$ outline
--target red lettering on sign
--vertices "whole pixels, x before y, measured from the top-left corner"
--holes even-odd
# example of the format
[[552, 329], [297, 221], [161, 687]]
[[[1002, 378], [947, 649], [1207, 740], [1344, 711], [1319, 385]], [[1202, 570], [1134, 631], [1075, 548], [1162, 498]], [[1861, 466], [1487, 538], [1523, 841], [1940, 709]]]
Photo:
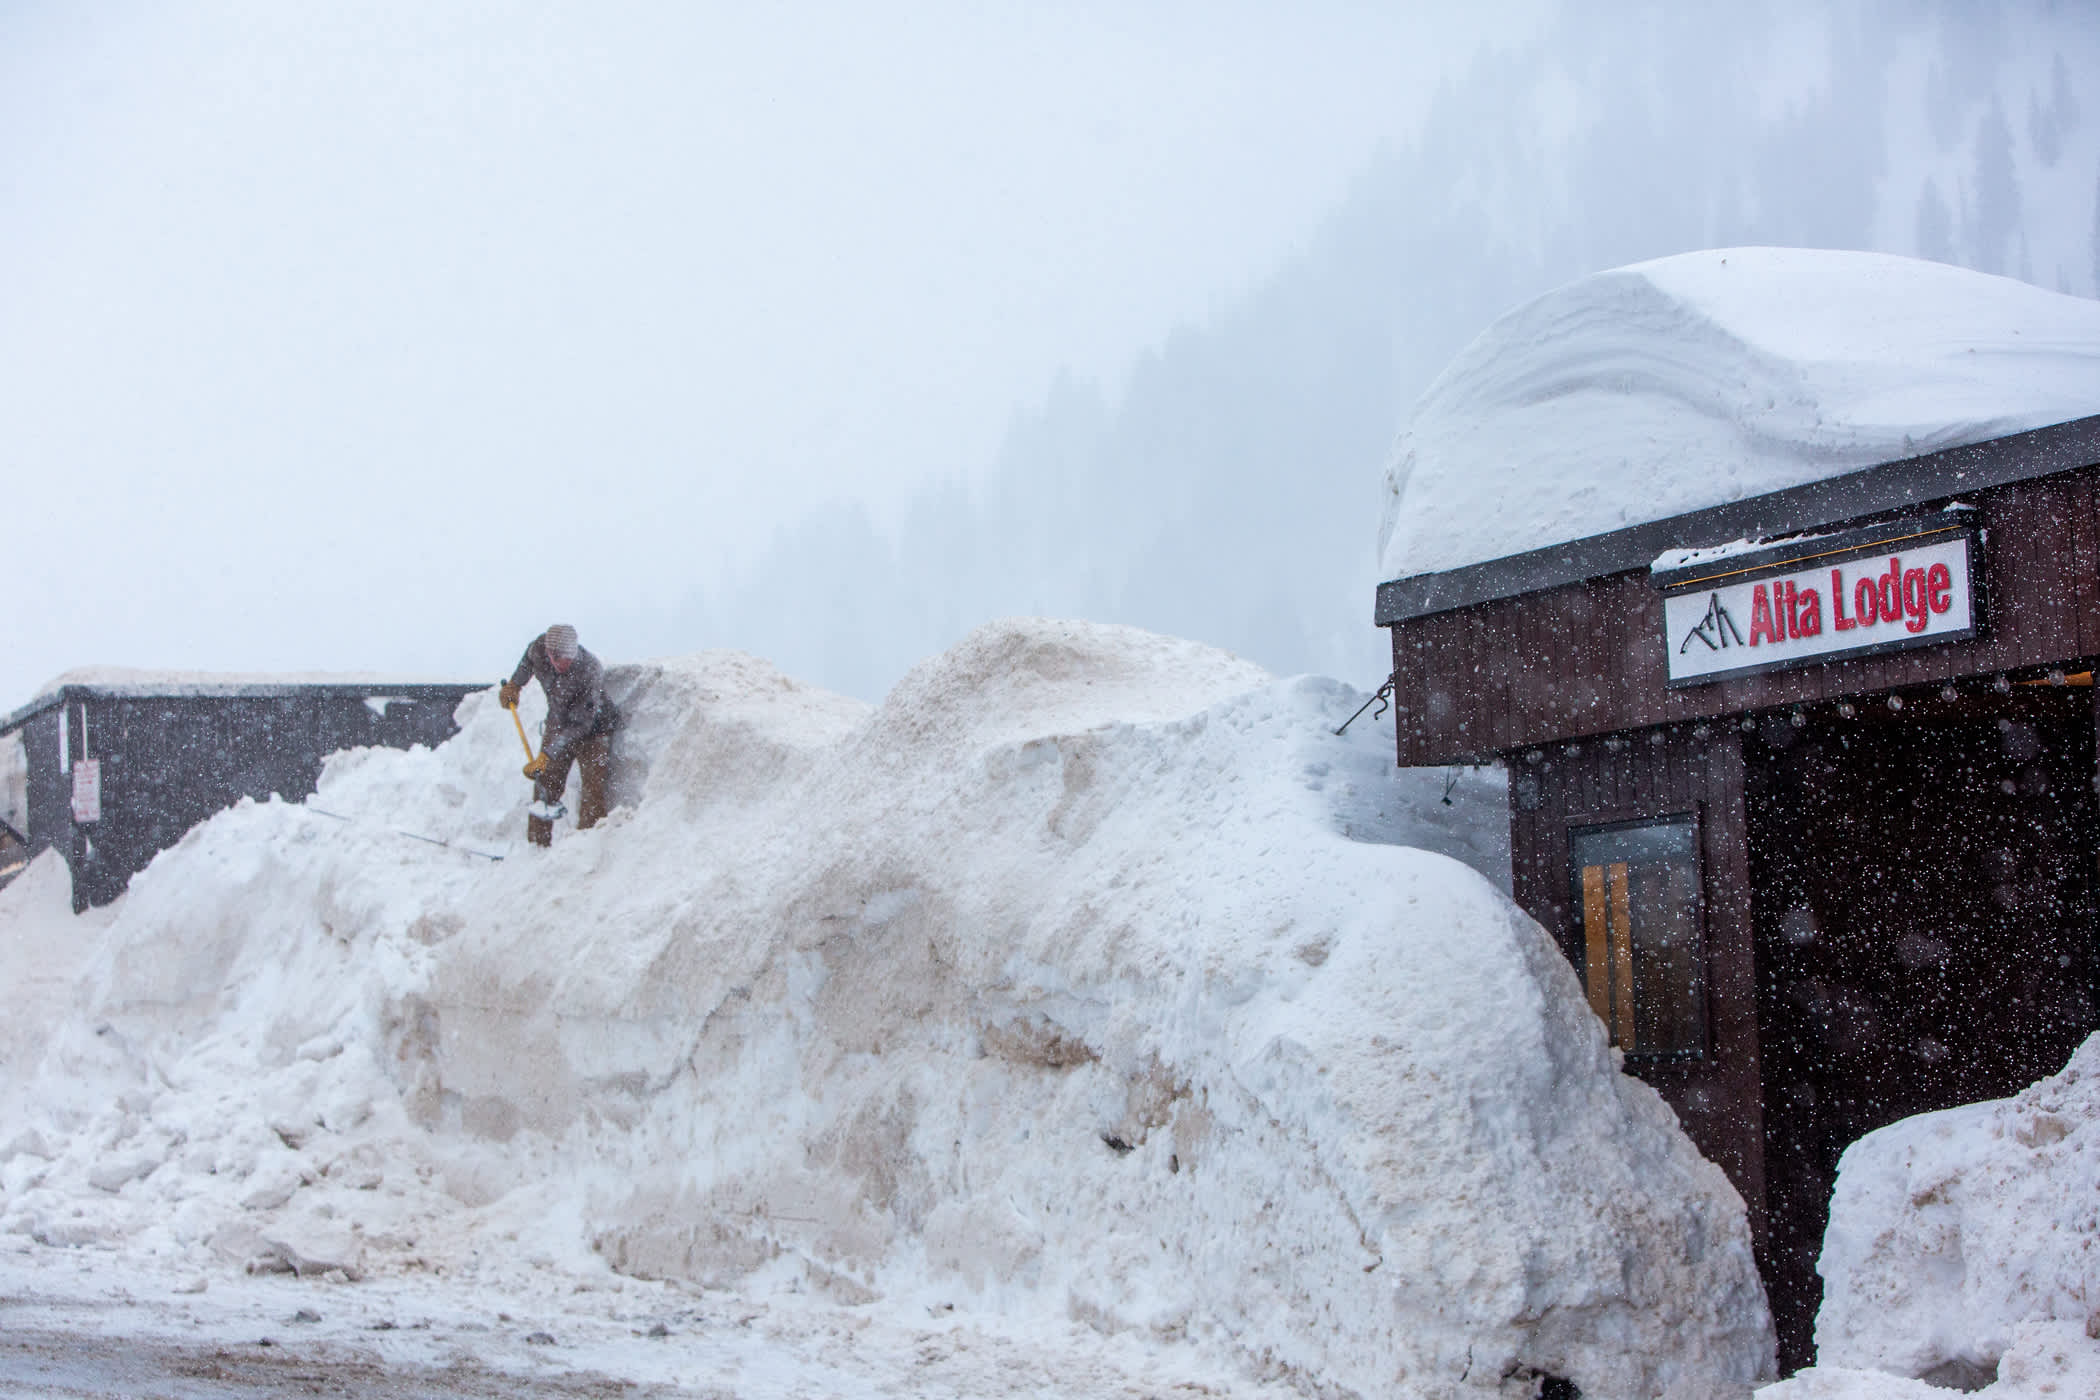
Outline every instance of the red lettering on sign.
[[1930, 620], [1926, 572], [1923, 568], [1910, 568], [1902, 574], [1902, 597], [1907, 617], [1906, 630], [1914, 634], [1924, 631]]
[[1846, 615], [1844, 608], [1844, 591], [1842, 569], [1833, 569], [1831, 573], [1833, 629], [1837, 631], [1851, 630], [1859, 625], [1857, 620]]
[[1874, 580], [1870, 577], [1858, 579], [1854, 591], [1854, 602], [1858, 626], [1872, 626], [1878, 621], [1878, 594]]
[[1751, 623], [1748, 646], [1757, 647], [1763, 639], [1781, 643], [1785, 639], [1783, 632], [1775, 619], [1771, 600], [1768, 594], [1767, 585], [1761, 582], [1755, 585], [1752, 597]]
[[1819, 590], [1809, 587], [1800, 592], [1801, 607], [1798, 616], [1798, 637], [1811, 638], [1821, 634], [1822, 622]]
[[1903, 615], [1901, 556], [1890, 556], [1888, 571], [1878, 577], [1878, 598], [1879, 616], [1881, 620], [1891, 622], [1900, 621]]
[[1928, 572], [1926, 582], [1929, 608], [1935, 613], [1944, 613], [1950, 610], [1952, 601], [1949, 595], [1952, 585], [1951, 572], [1945, 563], [1934, 563]]

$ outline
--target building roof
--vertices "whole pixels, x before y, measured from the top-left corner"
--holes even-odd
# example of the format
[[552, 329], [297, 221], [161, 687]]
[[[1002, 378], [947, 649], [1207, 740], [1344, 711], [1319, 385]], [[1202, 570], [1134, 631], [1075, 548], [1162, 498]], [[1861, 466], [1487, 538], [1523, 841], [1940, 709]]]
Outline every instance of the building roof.
[[221, 673], [137, 670], [126, 668], [84, 668], [66, 672], [49, 684], [38, 697], [0, 719], [0, 735], [14, 731], [33, 718], [71, 699], [128, 699], [269, 698], [304, 695], [358, 698], [396, 696], [406, 699], [457, 699], [476, 690], [489, 688], [491, 682], [393, 678], [377, 675], [334, 673]]
[[1779, 537], [2100, 463], [2100, 414], [1813, 481], [1785, 489], [1440, 572], [1387, 581], [1378, 587], [1374, 619], [1380, 626], [1651, 565], [1667, 551]]
[[2100, 413], [2100, 302], [1941, 264], [1878, 254], [1746, 247], [1680, 255], [1582, 278], [1500, 318], [1459, 354], [1420, 399], [1388, 473], [1380, 545], [1386, 579], [1453, 574], [1493, 560], [1535, 559], [1569, 542], [1614, 537], [1634, 527], [1733, 503], [1763, 500], [1821, 482]]

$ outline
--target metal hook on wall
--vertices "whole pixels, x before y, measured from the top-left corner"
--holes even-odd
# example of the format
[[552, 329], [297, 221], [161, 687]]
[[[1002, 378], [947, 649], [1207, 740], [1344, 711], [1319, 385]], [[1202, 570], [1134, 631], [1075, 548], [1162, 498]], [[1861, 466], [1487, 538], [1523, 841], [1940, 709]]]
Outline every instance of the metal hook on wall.
[[1396, 690], [1397, 674], [1396, 669], [1371, 696], [1352, 715], [1333, 731], [1339, 737], [1354, 721], [1375, 704], [1377, 708], [1374, 718], [1382, 718], [1389, 708]]

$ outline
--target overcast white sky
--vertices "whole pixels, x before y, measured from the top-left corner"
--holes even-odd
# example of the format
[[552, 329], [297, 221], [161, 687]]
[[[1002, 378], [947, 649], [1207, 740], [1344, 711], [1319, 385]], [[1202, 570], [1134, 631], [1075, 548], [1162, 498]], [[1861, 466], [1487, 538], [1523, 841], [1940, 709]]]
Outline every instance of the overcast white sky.
[[849, 494], [880, 502], [927, 478], [981, 468], [1015, 409], [1040, 397], [1060, 367], [1111, 386], [1141, 350], [1265, 274], [1383, 144], [1404, 140], [1437, 83], [1484, 39], [1528, 34], [1534, 7], [1476, 7], [1460, 22], [1384, 4], [845, 4], [830, 6], [251, 3], [0, 6], [0, 455], [16, 591], [0, 611], [0, 710], [24, 701], [56, 671], [79, 664], [494, 673], [552, 616], [587, 621], [603, 600], [680, 596], [813, 503]]

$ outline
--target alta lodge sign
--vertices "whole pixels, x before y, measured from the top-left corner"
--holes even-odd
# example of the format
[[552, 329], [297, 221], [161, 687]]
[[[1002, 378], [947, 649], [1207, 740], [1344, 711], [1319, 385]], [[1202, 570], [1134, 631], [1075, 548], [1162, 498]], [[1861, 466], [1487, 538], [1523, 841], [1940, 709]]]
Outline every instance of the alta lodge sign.
[[1975, 531], [1959, 511], [1922, 521], [1915, 520], [1833, 536], [1799, 539], [1752, 550], [1732, 547], [1667, 555], [1652, 568], [1653, 581], [1664, 590], [1664, 628], [1669, 682], [1673, 686], [1882, 650], [1949, 642], [1976, 635], [1981, 614], [1975, 591]]

